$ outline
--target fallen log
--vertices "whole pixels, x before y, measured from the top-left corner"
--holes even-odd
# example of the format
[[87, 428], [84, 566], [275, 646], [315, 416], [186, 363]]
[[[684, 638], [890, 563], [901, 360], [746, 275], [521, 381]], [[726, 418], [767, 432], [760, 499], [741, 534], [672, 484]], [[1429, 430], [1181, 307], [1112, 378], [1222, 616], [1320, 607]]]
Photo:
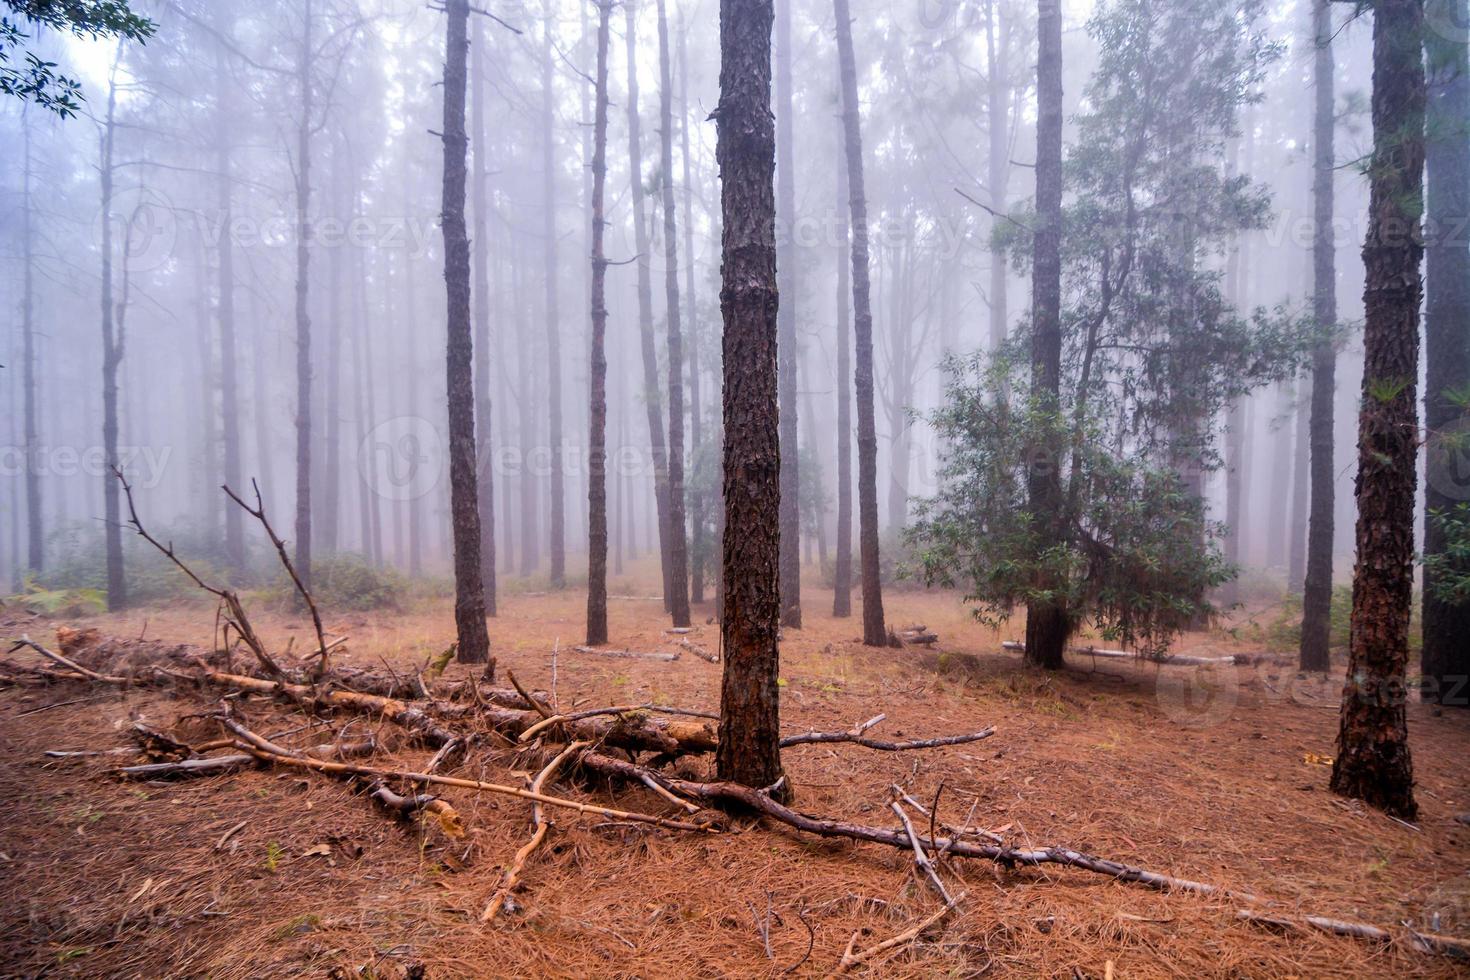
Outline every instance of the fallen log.
[[125, 767], [115, 771], [118, 776], [130, 779], [162, 779], [227, 773], [254, 765], [256, 761], [254, 756], [246, 754], [235, 754], [223, 756], [189, 759], [176, 762], [154, 763]]
[[575, 646], [571, 648], [576, 652], [588, 655], [596, 655], [614, 658], [646, 660], [665, 662], [672, 662], [680, 659], [680, 655], [676, 653], [664, 653], [642, 652], [627, 650], [617, 650], [603, 649], [586, 646]]
[[711, 653], [703, 647], [685, 638], [680, 640], [679, 644], [681, 648], [686, 650], [700, 659], [712, 664], [719, 664], [719, 657]]
[[[1070, 647], [1068, 652], [1078, 656], [1093, 657], [1108, 659], [1125, 659], [1169, 666], [1218, 666], [1236, 664], [1242, 662], [1237, 656], [1207, 657], [1182, 654], [1176, 655], [1169, 655], [1159, 658], [1145, 656], [1139, 653], [1116, 650], [1109, 650], [1088, 646], [1086, 647]], [[1008, 651], [1024, 652], [1026, 644], [1016, 641], [1004, 641], [1002, 647]]]

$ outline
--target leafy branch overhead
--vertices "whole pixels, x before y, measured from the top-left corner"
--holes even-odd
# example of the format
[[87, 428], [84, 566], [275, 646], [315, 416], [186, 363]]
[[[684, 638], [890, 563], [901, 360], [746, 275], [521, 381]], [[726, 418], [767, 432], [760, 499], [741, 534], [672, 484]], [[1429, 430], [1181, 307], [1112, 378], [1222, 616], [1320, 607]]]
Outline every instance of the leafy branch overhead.
[[0, 94], [33, 103], [64, 118], [76, 115], [84, 98], [80, 82], [59, 71], [57, 63], [25, 47], [39, 43], [45, 31], [64, 32], [83, 40], [129, 40], [143, 43], [155, 34], [156, 24], [148, 18], [132, 11], [127, 0], [5, 0], [7, 11], [0, 19]]

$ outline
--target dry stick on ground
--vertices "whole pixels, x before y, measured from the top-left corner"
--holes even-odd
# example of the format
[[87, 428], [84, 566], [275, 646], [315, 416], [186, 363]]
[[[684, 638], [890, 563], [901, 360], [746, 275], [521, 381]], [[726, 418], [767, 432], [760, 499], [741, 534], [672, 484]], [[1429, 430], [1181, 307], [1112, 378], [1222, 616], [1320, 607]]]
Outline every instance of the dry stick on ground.
[[251, 625], [237, 594], [233, 590], [214, 587], [206, 583], [176, 555], [171, 542], [166, 546], [153, 537], [145, 528], [138, 515], [134, 501], [132, 488], [119, 467], [113, 466], [113, 473], [122, 486], [129, 509], [129, 523], [139, 535], [152, 545], [190, 578], [200, 588], [216, 596], [228, 609], [227, 627], [232, 627], [270, 675], [278, 678], [284, 683], [290, 679], [269, 655]]
[[679, 640], [679, 646], [700, 659], [712, 664], [719, 664], [719, 658], [708, 651], [703, 647], [686, 638]]
[[652, 653], [627, 650], [609, 650], [586, 646], [574, 646], [573, 651], [589, 655], [599, 655], [613, 658], [651, 660], [666, 662], [677, 661], [681, 656], [677, 653]]
[[114, 771], [118, 776], [131, 779], [156, 779], [180, 776], [216, 775], [252, 766], [258, 761], [253, 755], [236, 754], [216, 757], [189, 759], [178, 762], [152, 763], [121, 768]]
[[915, 865], [927, 876], [947, 906], [954, 905], [954, 900], [943, 883], [921, 844], [910, 819], [896, 797], [890, 801], [890, 809], [899, 817], [914, 852]]
[[544, 719], [553, 717], [554, 712], [525, 689], [511, 671], [507, 670], [507, 676], [514, 688]]
[[880, 751], [906, 751], [964, 744], [982, 740], [993, 735], [996, 731], [992, 726], [978, 732], [945, 737], [898, 742], [869, 738], [856, 731], [840, 732], [809, 732], [797, 735], [783, 737], [780, 744], [782, 748], [805, 744], [830, 743], [849, 743]]
[[954, 911], [960, 901], [966, 897], [967, 893], [963, 893], [955, 899], [947, 902], [935, 912], [910, 928], [861, 952], [856, 951], [856, 944], [861, 932], [853, 933], [838, 965], [830, 976], [841, 975], [868, 960], [914, 941], [927, 929], [934, 925]]
[[[1340, 920], [1321, 916], [1304, 916], [1298, 919], [1255, 912], [1248, 910], [1237, 910], [1236, 919], [1254, 924], [1287, 932], [1304, 932], [1309, 928], [1336, 935], [1378, 942], [1392, 942], [1393, 936], [1389, 930], [1366, 923]], [[1447, 956], [1460, 959], [1470, 959], [1470, 940], [1422, 933], [1406, 926], [1410, 945], [1420, 952]]]
[[290, 561], [285, 543], [274, 531], [266, 516], [261, 495], [256, 480], [251, 480], [256, 502], [254, 509], [248, 505], [227, 485], [221, 487], [226, 495], [261, 524], [276, 549], [280, 561], [289, 575], [296, 589], [309, 608], [318, 641], [320, 659], [315, 674], [317, 680], [326, 674], [330, 648], [326, 642], [320, 614], [313, 598]]
[[518, 741], [527, 742], [543, 731], [562, 723], [573, 722], [600, 716], [621, 716], [636, 712], [645, 711], [718, 720], [718, 715], [706, 712], [661, 706], [650, 703], [604, 707], [584, 710], [563, 715], [559, 714], [546, 716], [542, 720], [527, 728], [519, 735]]
[[[545, 818], [541, 801], [533, 802], [532, 816], [534, 831], [528, 842], [519, 849], [502, 875], [501, 880], [481, 916], [481, 922], [488, 922], [499, 913], [516, 885], [528, 859], [547, 836], [549, 824]], [[545, 784], [570, 756], [586, 747], [590, 743], [574, 742], [569, 745], [539, 772], [530, 785], [531, 792], [542, 793]]]
[[49, 650], [30, 639], [28, 635], [23, 635], [8, 652], [13, 653], [22, 648], [29, 648], [58, 664], [83, 676], [88, 679], [104, 683], [125, 685], [129, 682], [127, 678], [111, 675], [104, 675], [84, 667], [60, 655]]

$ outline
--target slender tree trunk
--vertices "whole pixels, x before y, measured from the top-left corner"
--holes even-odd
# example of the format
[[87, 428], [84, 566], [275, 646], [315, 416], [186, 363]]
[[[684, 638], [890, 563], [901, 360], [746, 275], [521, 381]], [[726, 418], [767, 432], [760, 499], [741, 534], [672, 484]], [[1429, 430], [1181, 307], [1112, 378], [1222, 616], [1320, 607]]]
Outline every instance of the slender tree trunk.
[[[318, 510], [317, 532], [322, 549], [329, 555], [338, 552], [341, 521], [341, 382], [343, 318], [342, 309], [343, 248], [339, 244], [327, 250], [327, 303], [328, 327], [325, 396], [321, 402], [325, 432], [322, 448], [324, 458], [321, 470], [321, 498]], [[352, 164], [346, 159], [345, 148], [339, 140], [332, 153], [332, 175], [330, 199], [339, 210], [344, 200], [342, 189], [353, 179], [342, 171]], [[227, 508], [227, 513], [240, 511], [238, 507]]]
[[312, 549], [311, 466], [311, 324], [309, 314], [309, 223], [312, 119], [314, 100], [311, 74], [314, 52], [313, 29], [313, 0], [304, 0], [303, 21], [296, 71], [297, 92], [300, 103], [296, 140], [295, 168], [296, 212], [296, 282], [295, 289], [297, 428], [296, 453], [295, 566], [304, 583], [310, 585]]
[[556, 207], [555, 103], [552, 37], [554, 26], [554, 6], [548, 1], [543, 15], [542, 88], [542, 120], [543, 222], [545, 273], [545, 305], [548, 377], [550, 473], [549, 501], [550, 539], [550, 587], [556, 591], [565, 587], [565, 487], [561, 374], [561, 343], [558, 303], [559, 288]]
[[[1456, 478], [1455, 462], [1463, 452], [1463, 435], [1470, 414], [1463, 399], [1470, 382], [1470, 255], [1466, 239], [1466, 220], [1470, 213], [1470, 62], [1463, 36], [1453, 34], [1470, 24], [1466, 0], [1427, 0], [1426, 9], [1431, 23], [1447, 26], [1426, 35], [1426, 56], [1430, 75], [1427, 160], [1428, 235], [1425, 328], [1427, 375], [1425, 414], [1430, 443], [1424, 555], [1444, 556], [1450, 543], [1432, 515], [1453, 510], [1470, 496], [1465, 480]], [[1438, 593], [1440, 574], [1427, 568], [1424, 577], [1422, 672], [1424, 698], [1444, 704], [1470, 708], [1470, 602], [1446, 602]], [[1470, 564], [1462, 559], [1453, 566], [1459, 575], [1470, 574]]]
[[780, 497], [781, 447], [777, 382], [778, 293], [774, 185], [776, 139], [771, 111], [771, 0], [720, 0], [721, 67], [720, 101], [716, 111], [723, 222], [721, 302], [724, 326], [724, 489], [726, 518], [723, 545], [724, 616], [721, 626], [724, 660], [716, 767], [719, 779], [768, 788], [782, 779], [779, 740]]
[[24, 373], [24, 400], [25, 488], [27, 516], [27, 568], [34, 574], [44, 570], [44, 543], [39, 476], [40, 468], [36, 394], [36, 353], [34, 319], [34, 250], [32, 208], [32, 129], [28, 111], [22, 111], [24, 148], [23, 179], [23, 245], [24, 255], [22, 317]]
[[486, 70], [483, 16], [474, 17], [470, 70], [473, 164], [473, 228], [472, 251], [474, 278], [472, 293], [474, 324], [474, 381], [476, 393], [476, 430], [479, 443], [477, 462], [478, 507], [481, 531], [480, 555], [486, 614], [494, 618], [498, 612], [494, 491], [490, 350], [491, 346], [489, 263], [489, 240], [487, 231], [489, 151], [485, 120], [485, 84]]
[[1406, 721], [1406, 674], [1413, 581], [1417, 432], [1417, 405], [1421, 247], [1418, 210], [1423, 188], [1425, 94], [1423, 0], [1376, 0], [1374, 5], [1373, 158], [1370, 167], [1369, 225], [1363, 252], [1365, 268], [1365, 361], [1359, 443], [1357, 554], [1351, 627], [1350, 661], [1342, 701], [1338, 747], [1330, 787], [1340, 795], [1358, 798], [1408, 821], [1417, 815]]
[[[1054, 418], [1060, 410], [1061, 314], [1062, 158], [1063, 101], [1062, 18], [1059, 0], [1038, 0], [1038, 102], [1035, 230], [1034, 234], [1031, 363], [1033, 396], [1041, 413]], [[1028, 479], [1029, 505], [1043, 536], [1043, 548], [1059, 540], [1065, 515], [1060, 477], [1061, 433], [1048, 427], [1049, 443], [1031, 467]], [[1035, 601], [1028, 603], [1025, 660], [1030, 665], [1056, 670], [1062, 666], [1064, 649], [1073, 627], [1070, 611], [1058, 602]], [[1052, 589], [1055, 584], [1045, 579], [1036, 584], [1043, 589]]]
[[1313, 379], [1308, 375], [1301, 380], [1293, 422], [1295, 430], [1292, 460], [1292, 491], [1290, 504], [1287, 594], [1299, 596], [1303, 594], [1305, 576], [1308, 529], [1310, 454], [1310, 409]]
[[[688, 351], [689, 372], [691, 459], [699, 460], [703, 444], [700, 354], [700, 334], [695, 285], [692, 189], [688, 88], [687, 33], [681, 8], [679, 12], [678, 71], [680, 82], [680, 131], [682, 144], [683, 220], [685, 289], [684, 296], [690, 339]], [[705, 600], [705, 567], [707, 559], [707, 543], [705, 531], [707, 501], [702, 487], [697, 487], [690, 494], [691, 520], [690, 576], [691, 602], [702, 604]]]
[[482, 580], [476, 458], [470, 251], [465, 219], [468, 138], [465, 132], [469, 0], [446, 0], [447, 19], [442, 139], [444, 150], [442, 209], [447, 295], [447, 382], [455, 584], [455, 616], [458, 645], [457, 659], [464, 663], [487, 663], [486, 678], [495, 675], [489, 647]]
[[781, 622], [784, 627], [801, 628], [800, 478], [798, 429], [797, 363], [799, 358], [796, 324], [799, 291], [797, 253], [794, 246], [795, 208], [795, 161], [793, 125], [794, 110], [792, 77], [791, 0], [776, 0], [775, 21], [775, 80], [777, 143], [777, 231], [779, 293], [786, 299], [780, 306], [778, 323], [781, 462], [780, 572], [781, 582]]
[[604, 207], [608, 113], [608, 54], [612, 0], [597, 0], [598, 16], [594, 136], [591, 205], [591, 323], [589, 440], [588, 449], [589, 493], [587, 644], [596, 645], [608, 642], [607, 581], [608, 529], [606, 475], [607, 452], [606, 447], [607, 408], [606, 386], [607, 366], [605, 346], [607, 315], [605, 300], [606, 261], [604, 247], [605, 220]]
[[[116, 76], [122, 51], [119, 46], [109, 81], [108, 99], [101, 145], [100, 177], [101, 189], [101, 295], [103, 438], [104, 457], [109, 471], [103, 477], [105, 522], [104, 527], [108, 609], [116, 612], [127, 605], [127, 589], [122, 552], [120, 506], [118, 482], [110, 471], [119, 466], [118, 370], [123, 354], [124, 338], [114, 321], [112, 215], [113, 197], [116, 93]], [[126, 254], [131, 227], [131, 218], [122, 226], [123, 247]]]
[[1330, 665], [1330, 609], [1332, 592], [1334, 527], [1334, 406], [1336, 390], [1336, 277], [1333, 227], [1334, 189], [1335, 64], [1332, 46], [1331, 0], [1313, 0], [1314, 76], [1313, 271], [1314, 285], [1313, 310], [1319, 336], [1312, 355], [1313, 387], [1309, 427], [1311, 488], [1307, 555], [1299, 661], [1302, 670], [1327, 671]]
[[[988, 178], [992, 210], [1002, 216], [1009, 210], [1006, 195], [1010, 164], [1009, 86], [1008, 65], [1010, 25], [1002, 16], [997, 0], [987, 0], [986, 38], [988, 61], [987, 78]], [[991, 349], [996, 350], [1004, 342], [1008, 329], [1007, 286], [1007, 256], [1003, 246], [994, 234], [995, 226], [1001, 219], [993, 215], [989, 291], [990, 337]]]
[[851, 615], [852, 551], [852, 433], [851, 418], [852, 386], [851, 343], [852, 321], [850, 305], [852, 300], [850, 276], [851, 268], [848, 208], [849, 180], [845, 161], [839, 160], [837, 166], [837, 232], [836, 353], [837, 407], [836, 413], [837, 503], [833, 615], [843, 619]]
[[[419, 378], [421, 371], [420, 344], [413, 328], [419, 308], [417, 300], [417, 265], [412, 255], [408, 251], [403, 252], [404, 298], [401, 321], [404, 325], [399, 336], [407, 377], [405, 392], [407, 404], [404, 415], [414, 418], [420, 418], [419, 389]], [[399, 504], [407, 516], [406, 542], [407, 566], [410, 576], [419, 577], [423, 571], [423, 509], [426, 494], [414, 492]], [[408, 190], [411, 168], [405, 154], [405, 213], [409, 212]], [[415, 461], [410, 465], [417, 466], [419, 462]]]
[[[218, 212], [218, 282], [217, 311], [221, 358], [221, 401], [225, 483], [240, 490], [242, 477], [238, 381], [238, 362], [235, 320], [232, 226], [232, 158], [230, 132], [235, 120], [225, 49], [217, 44], [215, 52], [216, 91], [215, 131], [216, 204]], [[231, 571], [237, 574], [244, 571], [246, 562], [243, 532], [243, 512], [236, 506], [225, 511], [225, 557]]]
[[669, 391], [668, 537], [667, 546], [669, 561], [667, 597], [674, 627], [688, 627], [691, 621], [688, 581], [688, 555], [686, 537], [684, 470], [684, 428], [683, 345], [679, 285], [679, 262], [675, 196], [673, 180], [673, 128], [671, 60], [665, 0], [656, 0], [660, 52], [661, 157], [665, 274]]
[[260, 474], [260, 484], [265, 500], [275, 500], [275, 490], [273, 456], [277, 443], [271, 429], [270, 410], [271, 402], [266, 399], [266, 384], [268, 355], [265, 325], [267, 321], [260, 295], [253, 295], [251, 306], [252, 320], [255, 326], [252, 335], [252, 410], [254, 430], [256, 465]]
[[873, 346], [869, 270], [869, 241], [855, 63], [848, 0], [833, 0], [842, 90], [842, 108], [853, 243], [852, 262], [855, 349], [855, 390], [858, 420], [860, 560], [863, 595], [864, 644], [881, 647], [887, 643], [881, 592], [877, 491], [877, 444], [874, 403]]
[[644, 383], [644, 399], [654, 460], [655, 496], [665, 611], [672, 611], [672, 596], [669, 509], [669, 461], [663, 420], [652, 308], [651, 261], [641, 154], [641, 124], [639, 115], [636, 46], [636, 0], [624, 0], [628, 75], [627, 87], [630, 172], [637, 262], [639, 317]]

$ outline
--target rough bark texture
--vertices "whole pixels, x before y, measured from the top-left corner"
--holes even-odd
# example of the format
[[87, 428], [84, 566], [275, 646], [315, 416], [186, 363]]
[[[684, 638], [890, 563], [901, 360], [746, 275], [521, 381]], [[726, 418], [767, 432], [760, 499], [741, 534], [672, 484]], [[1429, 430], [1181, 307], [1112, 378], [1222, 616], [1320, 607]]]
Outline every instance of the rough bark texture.
[[[688, 96], [687, 31], [680, 9], [678, 50], [680, 86], [683, 198], [683, 226], [685, 286], [684, 300], [687, 305], [687, 324], [690, 332], [689, 359], [690, 429], [692, 458], [699, 459], [703, 442], [699, 328], [695, 285], [693, 219], [693, 187], [691, 171], [690, 112]], [[705, 531], [707, 502], [702, 487], [690, 493], [692, 531], [690, 545], [690, 580], [691, 602], [705, 602], [705, 568], [707, 560], [707, 543]]]
[[303, 7], [303, 26], [298, 52], [296, 80], [300, 103], [296, 137], [295, 174], [297, 242], [296, 253], [295, 316], [297, 349], [296, 366], [296, 436], [295, 567], [308, 588], [311, 581], [311, 441], [312, 423], [311, 400], [311, 323], [309, 313], [310, 176], [313, 96], [311, 73], [313, 58], [313, 0], [305, 0]]
[[550, 486], [549, 490], [550, 584], [553, 589], [562, 589], [566, 585], [565, 562], [565, 481], [563, 443], [563, 410], [561, 384], [561, 341], [558, 302], [559, 289], [556, 214], [555, 102], [552, 39], [554, 24], [554, 8], [548, 3], [543, 17], [542, 100], [543, 233], [545, 240], [545, 327], [547, 346], [547, 388], [549, 403]]
[[869, 646], [887, 645], [881, 590], [877, 501], [877, 446], [874, 399], [873, 351], [869, 261], [869, 241], [855, 63], [848, 0], [833, 0], [841, 81], [845, 152], [849, 184], [849, 200], [852, 228], [852, 266], [855, 355], [855, 391], [858, 421], [860, 559], [863, 596], [863, 640]]
[[[232, 212], [232, 173], [231, 128], [234, 123], [229, 74], [223, 46], [216, 46], [215, 70], [216, 74], [215, 127], [216, 206], [219, 211], [217, 313], [220, 349], [220, 378], [224, 480], [227, 485], [238, 489], [242, 484], [241, 442], [239, 414], [238, 367], [234, 295], [233, 244], [230, 233]], [[225, 557], [232, 571], [244, 571], [246, 562], [243, 528], [243, 511], [236, 506], [225, 510]]]
[[721, 67], [719, 104], [716, 110], [723, 224], [721, 305], [724, 325], [724, 457], [725, 529], [723, 547], [724, 612], [721, 627], [724, 657], [717, 765], [719, 779], [754, 787], [768, 787], [781, 778], [778, 677], [780, 446], [777, 382], [777, 325], [779, 298], [777, 283], [774, 192], [775, 132], [770, 108], [772, 0], [720, 0]]
[[625, 0], [626, 48], [628, 70], [627, 89], [627, 109], [631, 187], [637, 264], [639, 317], [644, 386], [643, 395], [655, 472], [655, 496], [665, 609], [671, 609], [671, 582], [669, 504], [669, 458], [663, 419], [652, 309], [651, 260], [641, 156], [641, 123], [639, 114], [636, 48], [636, 0]]
[[[101, 296], [103, 448], [107, 472], [104, 476], [105, 554], [108, 609], [114, 611], [122, 609], [128, 602], [122, 552], [119, 489], [111, 471], [119, 465], [118, 372], [123, 353], [123, 339], [114, 322], [112, 221], [117, 63], [114, 63], [101, 142], [100, 178], [101, 190]], [[123, 249], [127, 249], [131, 221], [123, 226]]]
[[837, 443], [836, 452], [837, 487], [833, 615], [844, 619], [851, 616], [852, 550], [852, 517], [851, 330], [851, 252], [848, 215], [849, 183], [845, 161], [839, 159], [837, 165], [837, 283], [836, 306]]
[[485, 121], [485, 86], [486, 68], [483, 17], [475, 17], [471, 50], [470, 86], [473, 162], [472, 196], [474, 209], [472, 251], [474, 272], [473, 293], [474, 337], [474, 380], [476, 395], [476, 430], [479, 447], [477, 459], [484, 462], [477, 475], [478, 505], [481, 529], [480, 565], [486, 615], [493, 617], [498, 613], [495, 520], [494, 467], [488, 463], [493, 459], [490, 353], [491, 337], [491, 302], [489, 276], [489, 241], [487, 228], [489, 152]]
[[1313, 313], [1320, 335], [1312, 355], [1312, 397], [1309, 427], [1310, 463], [1310, 495], [1306, 568], [1299, 661], [1301, 670], [1326, 671], [1330, 665], [1330, 610], [1333, 572], [1334, 500], [1334, 404], [1336, 388], [1336, 276], [1333, 234], [1334, 188], [1335, 65], [1332, 48], [1331, 0], [1313, 0], [1313, 15], [1315, 104], [1313, 146], [1314, 171], [1312, 188], [1314, 213], [1313, 258]]
[[[1035, 229], [1033, 249], [1033, 277], [1031, 359], [1033, 396], [1040, 410], [1053, 417], [1060, 409], [1061, 306], [1062, 100], [1062, 20], [1059, 0], [1038, 0], [1038, 102]], [[1046, 547], [1054, 543], [1060, 533], [1064, 502], [1060, 478], [1061, 439], [1059, 429], [1055, 440], [1034, 455], [1028, 478], [1028, 500]], [[1051, 669], [1060, 669], [1071, 626], [1068, 610], [1056, 602], [1036, 601], [1028, 604], [1025, 659], [1028, 664]], [[1035, 584], [1044, 590], [1055, 587], [1047, 580]]]
[[791, 628], [801, 628], [800, 479], [798, 439], [797, 361], [799, 356], [796, 329], [798, 285], [797, 255], [794, 245], [795, 205], [795, 164], [793, 122], [791, 11], [792, 0], [775, 0], [775, 85], [777, 141], [777, 199], [778, 239], [777, 268], [779, 293], [785, 298], [778, 313], [778, 340], [781, 460], [780, 568], [781, 592], [781, 625]]
[[[1450, 511], [1470, 497], [1470, 486], [1455, 478], [1455, 462], [1465, 451], [1455, 442], [1467, 428], [1464, 394], [1470, 381], [1470, 249], [1467, 245], [1466, 219], [1470, 212], [1470, 59], [1461, 36], [1445, 37], [1430, 30], [1425, 43], [1429, 76], [1427, 171], [1428, 234], [1425, 314], [1426, 372], [1425, 422], [1430, 441], [1426, 512]], [[1424, 580], [1422, 672], [1424, 697], [1440, 703], [1470, 708], [1470, 603], [1447, 603], [1435, 593], [1440, 575], [1426, 568]], [[1431, 24], [1470, 26], [1466, 0], [1427, 0], [1426, 8]], [[1444, 554], [1447, 544], [1444, 533], [1432, 519], [1425, 522], [1424, 555]], [[1463, 575], [1470, 572], [1463, 564], [1455, 570]]]
[[1418, 367], [1421, 242], [1418, 237], [1424, 156], [1425, 77], [1422, 58], [1423, 0], [1379, 0], [1374, 4], [1373, 149], [1369, 222], [1363, 253], [1365, 269], [1365, 365], [1359, 427], [1358, 516], [1349, 669], [1342, 700], [1338, 746], [1330, 787], [1341, 795], [1359, 798], [1395, 816], [1411, 820], [1416, 814], [1405, 708], [1405, 686], [1413, 580], [1417, 433], [1416, 386]]
[[[451, 504], [455, 581], [455, 615], [459, 662], [486, 663], [490, 658], [481, 570], [480, 540], [481, 534], [477, 487], [471, 310], [470, 249], [465, 220], [468, 139], [465, 130], [469, 0], [446, 0], [447, 23], [442, 138], [444, 156], [442, 194], [442, 212], [447, 300], [447, 377]], [[493, 661], [486, 674], [493, 678]]]
[[589, 491], [587, 644], [596, 646], [608, 640], [607, 593], [607, 564], [608, 542], [606, 474], [607, 364], [605, 346], [607, 311], [605, 303], [606, 261], [604, 251], [604, 206], [608, 112], [608, 71], [609, 21], [612, 0], [599, 0], [594, 136], [592, 161], [591, 220], [591, 253], [590, 426], [588, 447]]
[[673, 173], [672, 131], [673, 127], [672, 88], [668, 27], [664, 0], [658, 0], [657, 8], [660, 51], [661, 157], [664, 240], [669, 389], [669, 476], [668, 601], [674, 627], [688, 627], [690, 623], [684, 477], [684, 429], [683, 346], [679, 286], [678, 244]]

